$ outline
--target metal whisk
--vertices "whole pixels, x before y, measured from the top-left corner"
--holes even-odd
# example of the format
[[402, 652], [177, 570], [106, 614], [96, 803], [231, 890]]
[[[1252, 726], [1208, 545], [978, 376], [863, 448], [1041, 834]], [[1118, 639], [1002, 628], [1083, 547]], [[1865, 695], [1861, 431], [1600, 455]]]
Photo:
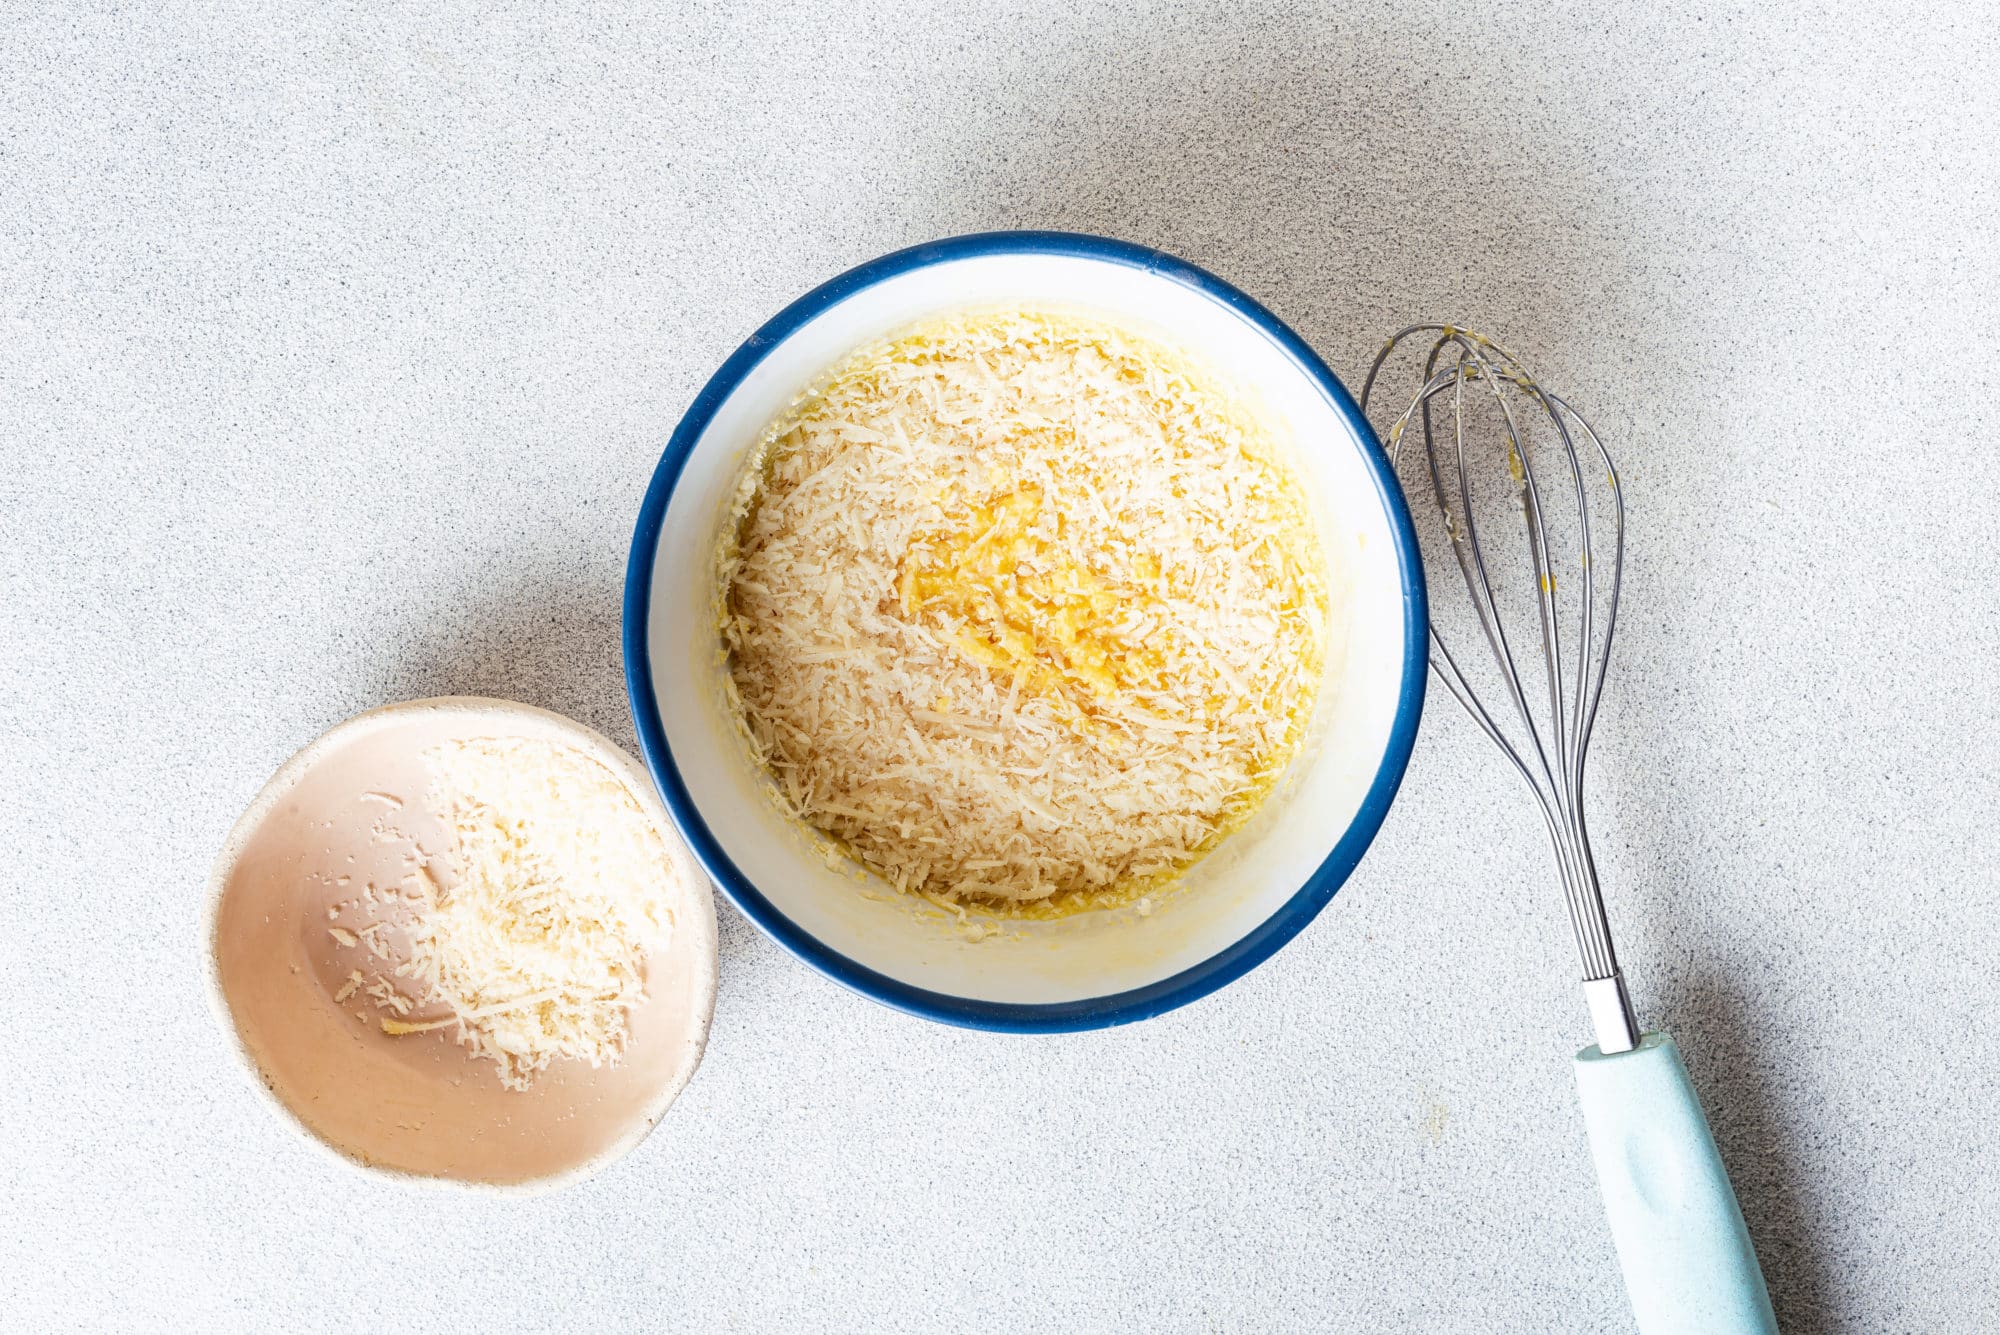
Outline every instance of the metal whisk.
[[[1589, 840], [1583, 801], [1585, 763], [1615, 629], [1622, 578], [1625, 517], [1614, 464], [1595, 432], [1569, 404], [1544, 390], [1513, 355], [1476, 333], [1448, 325], [1418, 325], [1390, 338], [1371, 366], [1360, 400], [1366, 415], [1378, 376], [1400, 343], [1434, 335], [1424, 366], [1424, 384], [1386, 434], [1387, 450], [1396, 462], [1413, 416], [1421, 427], [1431, 489], [1488, 643], [1498, 660], [1510, 700], [1525, 730], [1525, 748], [1517, 747], [1481, 702], [1434, 624], [1430, 633], [1431, 665], [1462, 706], [1504, 753], [1536, 796], [1557, 856], [1568, 912], [1584, 967], [1584, 989], [1602, 1053], [1634, 1049], [1640, 1036], [1616, 957]], [[1517, 493], [1539, 605], [1539, 629], [1548, 702], [1545, 720], [1531, 708], [1499, 610], [1475, 512], [1467, 456], [1465, 398], [1468, 392], [1489, 394], [1499, 410], [1510, 476]], [[1543, 497], [1526, 436], [1515, 415], [1517, 405], [1548, 420], [1567, 460], [1567, 483], [1573, 488], [1581, 559], [1581, 620], [1573, 668], [1566, 673], [1557, 605], [1557, 578], [1544, 521]], [[1598, 629], [1599, 542], [1593, 540], [1581, 438], [1610, 485], [1615, 525], [1610, 538], [1609, 594]], [[1432, 402], [1448, 394], [1452, 418], [1449, 460], [1441, 459]]]
[[[1429, 342], [1419, 387], [1385, 437], [1394, 462], [1413, 419], [1420, 425], [1430, 490], [1519, 728], [1506, 724], [1485, 706], [1433, 621], [1430, 633], [1430, 666], [1533, 790], [1550, 834], [1585, 975], [1584, 986], [1598, 1041], [1576, 1057], [1575, 1072], [1597, 1172], [1632, 1307], [1644, 1335], [1775, 1335], [1776, 1325], [1756, 1256], [1707, 1122], [1673, 1040], [1662, 1032], [1640, 1033], [1618, 965], [1594, 863], [1583, 802], [1586, 759], [1615, 629], [1623, 572], [1625, 513], [1615, 466], [1594, 430], [1567, 402], [1541, 387], [1518, 359], [1479, 334], [1450, 325], [1419, 325], [1392, 337], [1371, 366], [1360, 400], [1365, 415], [1384, 366], [1400, 344]], [[1497, 410], [1498, 436], [1484, 441], [1490, 469], [1503, 459], [1524, 535], [1531, 583], [1495, 579], [1475, 500], [1495, 493], [1473, 482], [1483, 463], [1469, 456], [1467, 410], [1489, 401]], [[1532, 595], [1547, 708], [1539, 714], [1514, 652], [1501, 606]], [[1535, 471], [1536, 443], [1554, 459], [1557, 476], [1547, 487]], [[1592, 531], [1593, 489], [1612, 520], [1609, 535]], [[1576, 608], [1575, 640], [1566, 653], [1563, 608]], [[1452, 415], [1448, 435], [1433, 420], [1440, 404]], [[1549, 517], [1569, 544], [1551, 540]], [[1573, 501], [1574, 527], [1562, 525]]]

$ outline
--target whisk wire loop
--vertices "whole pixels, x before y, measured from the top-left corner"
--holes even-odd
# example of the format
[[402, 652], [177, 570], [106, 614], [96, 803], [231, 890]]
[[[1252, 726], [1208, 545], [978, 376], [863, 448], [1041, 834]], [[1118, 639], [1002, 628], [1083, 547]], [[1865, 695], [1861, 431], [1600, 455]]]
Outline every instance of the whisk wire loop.
[[[1391, 338], [1372, 363], [1360, 399], [1366, 414], [1383, 368], [1399, 345], [1429, 336], [1419, 388], [1387, 433], [1391, 461], [1399, 463], [1405, 435], [1414, 420], [1422, 433], [1426, 478], [1477, 619], [1521, 730], [1521, 745], [1496, 721], [1434, 622], [1430, 631], [1431, 667], [1486, 735], [1497, 745], [1535, 795], [1554, 850], [1567, 907], [1589, 990], [1600, 982], [1611, 990], [1591, 993], [1605, 1052], [1628, 1046], [1635, 1030], [1623, 989], [1588, 834], [1583, 795], [1590, 735], [1598, 713], [1622, 588], [1625, 514], [1616, 468], [1597, 433], [1567, 402], [1541, 388], [1517, 357], [1480, 335], [1451, 325], [1416, 325]], [[1501, 608], [1478, 517], [1478, 468], [1467, 443], [1468, 389], [1486, 391], [1498, 416], [1507, 467], [1523, 528], [1548, 705], [1545, 718], [1531, 705]], [[1551, 555], [1544, 482], [1559, 496], [1566, 489], [1574, 501], [1580, 584], [1574, 600], [1579, 614], [1573, 660], [1565, 653], [1557, 564]], [[1611, 493], [1610, 572], [1599, 629], [1597, 542], [1592, 529], [1586, 450], [1602, 465]], [[1550, 429], [1568, 477], [1541, 478], [1517, 408], [1524, 401]], [[1446, 446], [1433, 413], [1448, 403], [1452, 421]], [[1610, 1020], [1599, 1002], [1615, 993]]]

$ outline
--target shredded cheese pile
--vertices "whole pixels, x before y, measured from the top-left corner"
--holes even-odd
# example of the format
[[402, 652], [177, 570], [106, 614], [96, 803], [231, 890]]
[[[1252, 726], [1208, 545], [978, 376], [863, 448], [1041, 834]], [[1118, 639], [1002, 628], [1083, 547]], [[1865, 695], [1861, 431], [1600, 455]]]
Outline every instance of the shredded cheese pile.
[[1202, 373], [1158, 344], [1092, 320], [1035, 311], [960, 314], [861, 351], [775, 422], [745, 478], [722, 562], [722, 630], [735, 706], [784, 806], [897, 887], [953, 905], [1108, 907], [1181, 872], [1251, 813], [1297, 748], [1321, 676], [1328, 609], [1324, 560], [1300, 486], [1263, 428]]
[[664, 944], [673, 923], [667, 897], [675, 874], [656, 828], [616, 776], [588, 754], [556, 743], [523, 739], [482, 739], [444, 744], [424, 752], [434, 777], [427, 801], [453, 838], [446, 883], [421, 868], [405, 884], [416, 909], [408, 930], [409, 959], [394, 970], [427, 988], [423, 1002], [444, 1002], [453, 1015], [433, 1023], [382, 1022], [388, 1033], [414, 1033], [456, 1022], [458, 1039], [474, 1056], [496, 1062], [503, 1085], [519, 1090], [558, 1056], [602, 1065], [621, 1056], [628, 1034], [628, 1010], [644, 998], [646, 954]]

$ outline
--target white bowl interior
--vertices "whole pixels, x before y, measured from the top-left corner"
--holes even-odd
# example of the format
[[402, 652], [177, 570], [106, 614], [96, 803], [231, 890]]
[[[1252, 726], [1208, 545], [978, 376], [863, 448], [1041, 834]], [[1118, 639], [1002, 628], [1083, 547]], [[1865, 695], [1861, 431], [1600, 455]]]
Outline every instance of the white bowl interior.
[[[1069, 255], [995, 254], [960, 258], [895, 275], [837, 301], [772, 348], [718, 407], [687, 459], [664, 517], [655, 557], [647, 635], [653, 685], [672, 756], [701, 819], [732, 862], [769, 902], [811, 937], [858, 963], [910, 986], [977, 1001], [1052, 1004], [1112, 995], [1158, 982], [1214, 956], [1265, 922], [1310, 878], [1351, 824], [1390, 744], [1404, 658], [1403, 589], [1390, 518], [1357, 434], [1313, 377], [1263, 329], [1214, 297], [1159, 273], [1110, 261]], [[714, 554], [741, 469], [764, 428], [821, 373], [862, 344], [952, 308], [1042, 304], [1105, 317], [1183, 350], [1224, 374], [1290, 444], [1311, 495], [1333, 575], [1332, 650], [1306, 743], [1276, 791], [1250, 822], [1189, 871], [1145, 916], [1129, 908], [1018, 924], [975, 942], [944, 913], [828, 860], [775, 806], [726, 706], [714, 606]]]

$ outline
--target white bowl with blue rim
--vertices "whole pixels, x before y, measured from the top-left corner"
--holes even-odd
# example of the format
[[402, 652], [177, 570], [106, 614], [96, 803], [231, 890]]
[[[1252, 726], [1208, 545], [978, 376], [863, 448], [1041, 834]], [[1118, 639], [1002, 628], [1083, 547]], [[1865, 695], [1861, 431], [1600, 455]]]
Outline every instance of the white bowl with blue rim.
[[[1417, 544], [1390, 463], [1344, 386], [1300, 338], [1263, 307], [1221, 279], [1157, 251], [1089, 235], [1011, 231], [960, 237], [898, 251], [850, 270], [790, 304], [737, 350], [699, 393], [670, 439], [644, 499], [630, 556], [624, 611], [625, 675], [645, 759], [690, 848], [728, 898], [776, 942], [827, 976], [887, 1005], [946, 1023], [1017, 1032], [1080, 1031], [1154, 1016], [1206, 995], [1255, 967], [1304, 929], [1348, 878], [1380, 826], [1404, 773], [1425, 695], [1426, 605]], [[1333, 612], [1328, 665], [1302, 749], [1259, 811], [1142, 913], [1135, 907], [1012, 924], [977, 941], [950, 916], [839, 863], [781, 813], [727, 706], [716, 616], [716, 556], [740, 472], [767, 425], [830, 367], [866, 343], [951, 309], [1056, 306], [1146, 332], [1219, 370], [1291, 442], [1330, 561]]]

